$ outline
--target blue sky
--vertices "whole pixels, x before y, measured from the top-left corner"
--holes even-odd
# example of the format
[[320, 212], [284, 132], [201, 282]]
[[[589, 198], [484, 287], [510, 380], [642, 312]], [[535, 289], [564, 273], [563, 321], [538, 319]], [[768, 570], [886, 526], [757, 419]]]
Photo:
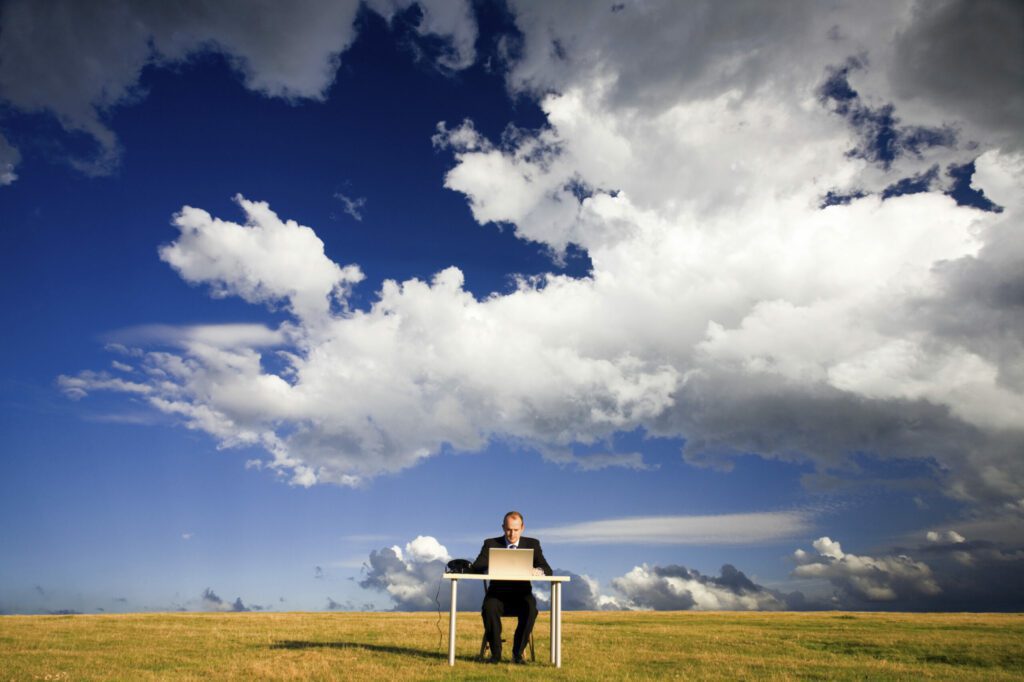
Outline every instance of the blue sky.
[[1020, 7], [1010, 3], [893, 3], [885, 8], [654, 3], [582, 4], [381, 1], [269, 7], [201, 2], [171, 10], [151, 2], [0, 4], [0, 288], [9, 317], [0, 357], [0, 613], [268, 609], [433, 609], [440, 568], [449, 557], [472, 557], [508, 509], [519, 509], [554, 567], [575, 575], [567, 602], [578, 608], [1022, 609], [1024, 399], [1021, 96]]

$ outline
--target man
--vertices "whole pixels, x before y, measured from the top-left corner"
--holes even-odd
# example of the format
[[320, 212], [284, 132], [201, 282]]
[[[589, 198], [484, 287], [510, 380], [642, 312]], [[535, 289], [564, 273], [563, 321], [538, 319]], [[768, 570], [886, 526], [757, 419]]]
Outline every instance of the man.
[[[525, 663], [523, 656], [524, 647], [528, 642], [537, 614], [536, 602], [530, 581], [490, 581], [482, 607], [482, 616], [486, 635], [491, 651], [490, 663], [500, 663], [502, 650], [501, 629], [501, 616], [516, 616], [518, 620], [513, 643], [513, 661], [517, 664]], [[504, 516], [502, 527], [504, 536], [485, 540], [479, 555], [472, 564], [471, 571], [475, 573], [486, 573], [490, 548], [505, 549], [533, 549], [533, 571], [535, 575], [552, 575], [553, 571], [543, 556], [540, 543], [537, 539], [521, 536], [525, 522], [520, 512], [511, 511]]]

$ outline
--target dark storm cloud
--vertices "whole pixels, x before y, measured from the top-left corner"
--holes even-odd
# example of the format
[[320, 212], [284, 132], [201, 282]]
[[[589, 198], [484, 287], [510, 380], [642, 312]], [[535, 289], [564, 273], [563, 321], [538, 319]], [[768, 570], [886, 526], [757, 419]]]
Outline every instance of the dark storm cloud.
[[[83, 134], [93, 141], [94, 153], [74, 155], [71, 164], [89, 175], [106, 175], [118, 167], [121, 146], [109, 123], [112, 110], [146, 96], [138, 81], [145, 66], [176, 66], [203, 52], [221, 53], [251, 91], [288, 100], [323, 99], [334, 78], [343, 53], [357, 36], [354, 22], [362, 3], [358, 0], [297, 0], [288, 4], [198, 0], [170, 3], [153, 0], [106, 2], [63, 0], [41, 3], [28, 0], [10, 0], [0, 8], [0, 95], [7, 105], [22, 112], [52, 115], [68, 133]], [[411, 33], [434, 41], [437, 63], [448, 69], [463, 68], [473, 62], [476, 27], [467, 5], [458, 2], [436, 7], [424, 0]], [[0, 186], [16, 180], [13, 170], [20, 156], [0, 135]], [[369, 3], [389, 18], [413, 3], [400, 0]]]
[[989, 233], [989, 241], [976, 256], [937, 264], [935, 269], [944, 279], [946, 285], [942, 296], [920, 302], [919, 313], [941, 338], [963, 345], [979, 355], [993, 362], [999, 371], [999, 381], [1016, 390], [1024, 390], [1024, 308], [1024, 249], [1021, 244], [1019, 219], [1010, 216], [998, 223]]
[[916, 546], [896, 549], [896, 551], [913, 553], [931, 566], [942, 589], [941, 593], [928, 601], [927, 609], [940, 611], [1013, 612], [1024, 611], [1024, 549], [1024, 543], [1012, 544], [981, 540], [972, 540], [957, 536], [954, 540], [940, 533], [929, 533], [929, 540]]
[[[1024, 449], [1024, 436], [1011, 431], [984, 431], [953, 416], [948, 409], [925, 400], [868, 400], [826, 385], [799, 387], [773, 375], [725, 374], [695, 376], [674, 395], [674, 407], [660, 418], [653, 434], [691, 433], [682, 452], [687, 461], [702, 465], [729, 468], [731, 456], [754, 451], [765, 457], [795, 462], [811, 461], [822, 471], [831, 469], [839, 473], [856, 469], [853, 458], [861, 453], [875, 453], [883, 459], [902, 459], [941, 463], [933, 475], [947, 486], [986, 505], [999, 506], [1020, 496], [1024, 465], [1019, 456]], [[928, 315], [950, 314], [949, 324], [955, 323], [955, 309], [932, 301]], [[991, 486], [994, 471], [1007, 479], [1007, 486]], [[972, 330], [981, 339], [992, 340], [991, 332], [976, 328]], [[1012, 324], [1024, 329], [1024, 318], [1017, 317]], [[1006, 344], [1021, 346], [1023, 336]]]
[[929, 0], [916, 3], [914, 21], [896, 40], [896, 58], [889, 67], [897, 91], [901, 96], [928, 100], [1003, 138], [1004, 142], [1019, 149], [1024, 138], [1020, 134], [1021, 122], [1024, 118], [1024, 4], [1016, 0]]
[[210, 588], [206, 588], [203, 592], [200, 599], [203, 610], [215, 611], [246, 612], [256, 610], [263, 610], [265, 607], [257, 605], [249, 606], [245, 605], [241, 597], [237, 597], [234, 602], [229, 603], [224, 600]]
[[[513, 2], [517, 23], [524, 33], [523, 56], [512, 70], [511, 79], [516, 86], [545, 91], [562, 89], [566, 81], [585, 73], [616, 75], [608, 100], [616, 106], [661, 108], [670, 106], [682, 95], [701, 97], [715, 91], [724, 84], [746, 92], [787, 77], [771, 67], [773, 60], [795, 49], [795, 42], [813, 23], [813, 3], [787, 0], [768, 4], [751, 0], [724, 3], [707, 0], [688, 2], [661, 1], [623, 4], [617, 12], [600, 3], [552, 4], [528, 2]], [[561, 58], [538, 68], [542, 58], [561, 54]]]
[[352, 21], [358, 4], [353, 1], [333, 3], [306, 0], [290, 7], [195, 0], [183, 3], [139, 2], [52, 2], [45, 4], [16, 0], [4, 4], [0, 16], [4, 29], [0, 36], [0, 90], [8, 104], [22, 111], [52, 114], [68, 132], [84, 133], [96, 142], [96, 154], [77, 158], [72, 163], [89, 174], [106, 174], [116, 167], [120, 153], [119, 141], [107, 123], [112, 108], [144, 96], [137, 83], [144, 65], [180, 62], [194, 52], [211, 49], [222, 52], [243, 76], [249, 88], [269, 96], [319, 98], [333, 79], [337, 56], [353, 37]]
[[823, 537], [813, 543], [818, 556], [799, 550], [794, 555], [798, 565], [794, 572], [795, 577], [826, 579], [836, 589], [831, 598], [817, 605], [850, 610], [1009, 612], [1024, 610], [1024, 582], [1018, 577], [1024, 573], [1024, 545], [967, 539], [953, 531], [931, 531], [923, 541], [912, 545], [892, 547], [875, 556], [854, 554], [843, 551], [838, 543]]
[[206, 588], [203, 592], [201, 598], [204, 603], [208, 603], [212, 605], [219, 605], [223, 604], [223, 600], [215, 593], [213, 592], [211, 588]]

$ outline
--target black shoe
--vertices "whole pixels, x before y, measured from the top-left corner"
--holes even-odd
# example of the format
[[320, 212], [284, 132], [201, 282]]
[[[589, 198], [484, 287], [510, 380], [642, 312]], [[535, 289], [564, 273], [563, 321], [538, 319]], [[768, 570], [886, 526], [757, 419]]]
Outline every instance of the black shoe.
[[514, 664], [525, 665], [526, 663], [525, 659], [521, 656], [514, 656], [513, 660]]
[[488, 664], [499, 664], [501, 661], [500, 657], [491, 657], [484, 661]]

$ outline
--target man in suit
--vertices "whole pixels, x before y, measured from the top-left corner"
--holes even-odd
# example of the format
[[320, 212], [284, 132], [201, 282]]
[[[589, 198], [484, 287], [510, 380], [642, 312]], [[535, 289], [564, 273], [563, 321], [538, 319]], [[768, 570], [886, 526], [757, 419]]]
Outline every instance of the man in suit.
[[[482, 607], [482, 615], [486, 635], [491, 651], [490, 663], [498, 663], [501, 658], [502, 647], [501, 634], [501, 616], [516, 616], [518, 620], [513, 643], [513, 661], [518, 664], [525, 663], [522, 653], [528, 641], [538, 612], [530, 581], [490, 581]], [[470, 568], [473, 573], [486, 573], [490, 548], [505, 549], [533, 549], [533, 571], [535, 575], [552, 575], [553, 571], [543, 556], [540, 543], [537, 539], [521, 536], [525, 524], [522, 514], [516, 511], [510, 511], [504, 517], [502, 525], [503, 536], [484, 540], [482, 549]]]

